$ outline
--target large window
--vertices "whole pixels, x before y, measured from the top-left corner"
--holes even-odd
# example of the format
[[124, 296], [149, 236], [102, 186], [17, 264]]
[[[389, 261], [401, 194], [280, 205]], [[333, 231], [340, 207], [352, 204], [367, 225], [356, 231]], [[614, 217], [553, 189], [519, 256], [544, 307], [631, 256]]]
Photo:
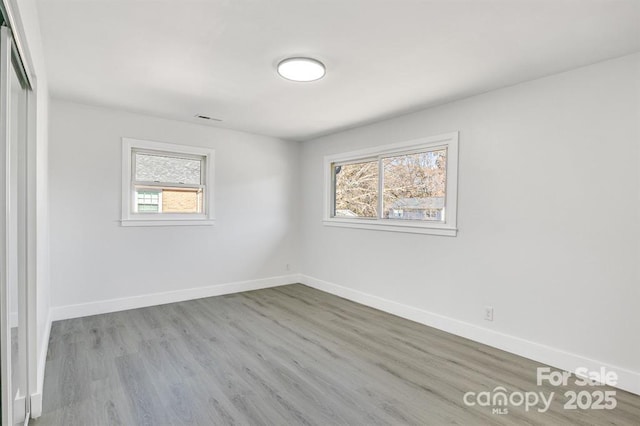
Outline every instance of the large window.
[[208, 149], [123, 138], [123, 202], [122, 225], [165, 225], [212, 224], [213, 213], [212, 198], [213, 151]]
[[452, 236], [456, 234], [457, 163], [458, 132], [449, 134], [364, 150], [325, 157], [326, 193], [324, 222], [328, 225], [407, 232], [427, 233]]

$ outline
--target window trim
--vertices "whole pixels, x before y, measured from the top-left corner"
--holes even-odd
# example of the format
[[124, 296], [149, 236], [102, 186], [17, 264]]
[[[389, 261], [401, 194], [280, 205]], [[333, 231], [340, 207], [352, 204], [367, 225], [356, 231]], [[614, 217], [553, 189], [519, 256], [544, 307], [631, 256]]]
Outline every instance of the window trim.
[[[213, 196], [214, 182], [214, 161], [215, 153], [213, 149], [145, 140], [122, 137], [122, 197], [121, 226], [158, 226], [215, 225]], [[138, 152], [142, 151], [163, 152], [191, 157], [196, 156], [205, 158], [205, 167], [200, 171], [204, 175], [201, 186], [205, 187], [203, 203], [205, 212], [201, 214], [185, 213], [133, 213], [132, 209], [134, 201], [135, 191], [133, 191], [134, 183], [133, 157], [134, 150]], [[195, 185], [184, 185], [191, 187]]]
[[[324, 156], [324, 184], [323, 225], [328, 226], [354, 228], [385, 231], [414, 233], [447, 236], [457, 236], [457, 191], [458, 169], [458, 149], [459, 131], [380, 146]], [[382, 168], [380, 158], [439, 149], [437, 148], [447, 148], [446, 186], [445, 203], [445, 222], [425, 221], [397, 220], [379, 217], [382, 213], [382, 178], [379, 179], [378, 191], [379, 195], [378, 206], [379, 216], [375, 218], [339, 218], [331, 216], [334, 201], [333, 188], [332, 164], [377, 160]]]

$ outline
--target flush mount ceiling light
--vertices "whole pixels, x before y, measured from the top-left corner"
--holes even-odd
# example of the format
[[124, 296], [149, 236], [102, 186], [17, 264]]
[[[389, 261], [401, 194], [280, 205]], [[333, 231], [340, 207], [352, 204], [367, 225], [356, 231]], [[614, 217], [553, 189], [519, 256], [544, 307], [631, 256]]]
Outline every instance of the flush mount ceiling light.
[[308, 82], [317, 80], [321, 78], [325, 75], [325, 66], [319, 61], [311, 58], [301, 57], [296, 57], [283, 60], [278, 64], [277, 69], [279, 75], [288, 80], [300, 82]]

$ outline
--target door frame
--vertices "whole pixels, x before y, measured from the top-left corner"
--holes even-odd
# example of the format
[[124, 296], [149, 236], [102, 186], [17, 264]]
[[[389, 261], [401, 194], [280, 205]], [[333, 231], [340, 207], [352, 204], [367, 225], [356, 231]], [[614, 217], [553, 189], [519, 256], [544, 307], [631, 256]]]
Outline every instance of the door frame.
[[[2, 425], [26, 422], [30, 414], [30, 396], [33, 392], [32, 383], [38, 383], [32, 379], [34, 373], [33, 364], [37, 331], [33, 332], [35, 321], [35, 256], [35, 203], [34, 181], [35, 173], [35, 108], [32, 104], [35, 98], [17, 43], [10, 28], [3, 25], [0, 29], [0, 162], [4, 181], [0, 188], [0, 301], [0, 377], [0, 401], [2, 409]], [[11, 335], [11, 313], [8, 287], [10, 276], [14, 276], [18, 283], [18, 323], [23, 325], [18, 330], [19, 359], [16, 365], [21, 374], [18, 376], [20, 383], [18, 395], [13, 394]], [[11, 110], [12, 106], [12, 71], [16, 74], [24, 93], [26, 103], [22, 111], [25, 121], [21, 138], [16, 147], [12, 146]], [[17, 264], [9, 262], [11, 250], [16, 250]], [[3, 4], [1, 11], [6, 25], [7, 12]]]

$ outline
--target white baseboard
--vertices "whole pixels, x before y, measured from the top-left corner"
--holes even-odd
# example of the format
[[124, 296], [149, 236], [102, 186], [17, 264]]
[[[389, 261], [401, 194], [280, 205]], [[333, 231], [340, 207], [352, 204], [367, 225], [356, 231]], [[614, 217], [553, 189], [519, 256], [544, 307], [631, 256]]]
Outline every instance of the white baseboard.
[[368, 306], [456, 335], [567, 371], [574, 372], [578, 368], [586, 368], [590, 371], [599, 371], [603, 366], [608, 371], [614, 371], [618, 376], [617, 388], [640, 395], [640, 373], [603, 362], [592, 359], [517, 337], [489, 329], [393, 301], [301, 274], [300, 282], [310, 287]]
[[46, 361], [48, 350], [48, 346], [52, 322], [52, 310], [50, 309], [48, 313], [41, 345], [41, 350], [38, 358], [37, 375], [37, 388], [36, 392], [30, 395], [30, 418], [36, 418], [40, 417], [42, 412], [44, 379], [45, 373]]
[[52, 308], [52, 320], [55, 321], [120, 311], [183, 301], [228, 294], [254, 290], [290, 284], [299, 282], [299, 273], [282, 276], [214, 285], [159, 293], [148, 294], [124, 298], [112, 299], [73, 305], [60, 306]]

